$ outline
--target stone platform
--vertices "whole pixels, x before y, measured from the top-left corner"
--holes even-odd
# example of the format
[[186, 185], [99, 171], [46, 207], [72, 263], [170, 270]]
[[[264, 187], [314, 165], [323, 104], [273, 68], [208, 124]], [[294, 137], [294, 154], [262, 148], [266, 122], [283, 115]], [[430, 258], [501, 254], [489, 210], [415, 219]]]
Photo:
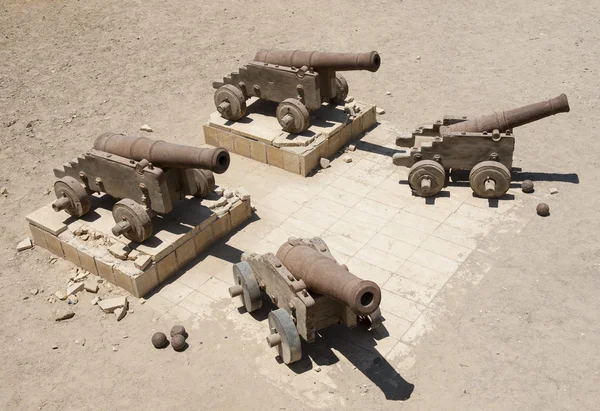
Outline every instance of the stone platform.
[[206, 144], [223, 147], [234, 153], [305, 176], [319, 165], [320, 157], [330, 158], [343, 147], [376, 124], [376, 106], [352, 101], [351, 106], [358, 108], [356, 115], [350, 115], [345, 112], [343, 106], [336, 107], [325, 104], [318, 110], [311, 113], [311, 125], [308, 130], [300, 134], [293, 134], [283, 131], [275, 115], [277, 104], [253, 98], [248, 101], [247, 114], [237, 122], [226, 120], [216, 111], [210, 115], [209, 122], [203, 126]]
[[88, 271], [126, 290], [138, 298], [147, 294], [155, 287], [165, 281], [178, 270], [220, 239], [226, 236], [252, 215], [250, 197], [245, 190], [240, 188], [234, 192], [233, 197], [227, 198], [213, 191], [208, 198], [201, 200], [191, 197], [175, 202], [173, 211], [167, 215], [153, 218], [153, 235], [142, 243], [129, 242], [123, 237], [115, 237], [111, 231], [114, 221], [111, 211], [115, 201], [111, 196], [93, 194], [92, 199], [92, 210], [81, 218], [77, 219], [64, 212], [55, 212], [50, 204], [39, 209], [26, 217], [34, 243]]

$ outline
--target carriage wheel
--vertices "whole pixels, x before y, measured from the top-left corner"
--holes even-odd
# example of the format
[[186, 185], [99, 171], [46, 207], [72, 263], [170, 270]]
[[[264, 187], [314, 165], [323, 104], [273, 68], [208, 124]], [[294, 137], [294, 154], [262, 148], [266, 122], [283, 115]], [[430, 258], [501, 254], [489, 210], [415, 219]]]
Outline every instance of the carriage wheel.
[[152, 233], [152, 224], [150, 216], [143, 206], [131, 199], [122, 199], [113, 206], [112, 213], [116, 224], [112, 229], [113, 234], [116, 236], [122, 235], [128, 239], [135, 242], [142, 242], [150, 237]]
[[281, 102], [276, 109], [276, 116], [283, 130], [290, 133], [301, 133], [307, 130], [310, 125], [310, 116], [306, 106], [296, 99], [288, 98]]
[[424, 197], [432, 196], [438, 193], [444, 187], [445, 179], [445, 170], [441, 164], [432, 160], [423, 160], [414, 164], [409, 171], [408, 181], [411, 188], [417, 195]]
[[214, 189], [215, 185], [215, 180], [214, 175], [211, 171], [202, 169], [193, 169], [193, 174], [197, 189], [196, 193], [193, 195], [196, 197], [204, 198]]
[[69, 214], [76, 217], [81, 217], [90, 211], [91, 206], [91, 202], [89, 197], [85, 190], [78, 180], [70, 176], [66, 176], [55, 182], [54, 189], [57, 199], [52, 205], [53, 209], [58, 212], [59, 211], [64, 210]]
[[223, 118], [233, 121], [239, 120], [246, 113], [246, 107], [245, 98], [242, 92], [236, 87], [230, 84], [226, 84], [217, 89], [214, 96], [214, 100], [218, 111]]
[[510, 187], [511, 175], [507, 167], [496, 161], [484, 161], [477, 164], [471, 171], [469, 177], [470, 186], [475, 193], [477, 195], [484, 198], [498, 198], [504, 195]]
[[267, 342], [270, 347], [277, 347], [279, 356], [286, 365], [300, 360], [302, 356], [302, 351], [300, 338], [298, 332], [291, 316], [288, 312], [281, 308], [269, 313], [268, 319], [270, 331], [270, 334], [267, 338]]
[[331, 98], [330, 103], [334, 105], [344, 105], [349, 92], [349, 86], [347, 80], [341, 75], [337, 75], [335, 81], [336, 88], [336, 92], [333, 98]]
[[260, 287], [251, 267], [247, 262], [243, 261], [233, 265], [233, 277], [236, 285], [229, 288], [229, 292], [232, 297], [240, 296], [243, 304], [245, 308], [249, 313], [262, 308], [262, 297]]

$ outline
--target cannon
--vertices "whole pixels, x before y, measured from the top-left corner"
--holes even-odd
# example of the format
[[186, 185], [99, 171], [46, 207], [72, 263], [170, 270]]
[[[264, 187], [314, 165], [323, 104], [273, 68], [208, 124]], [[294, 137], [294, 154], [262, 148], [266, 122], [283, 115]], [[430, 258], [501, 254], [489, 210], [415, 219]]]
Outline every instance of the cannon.
[[318, 331], [334, 324], [343, 323], [351, 329], [361, 321], [374, 330], [384, 321], [379, 308], [381, 297], [381, 290], [374, 282], [360, 279], [349, 272], [347, 266], [338, 264], [326, 244], [320, 237], [309, 239], [290, 238], [279, 249], [276, 254], [268, 253], [263, 255], [243, 253], [241, 261], [233, 266], [234, 285], [228, 289], [232, 298], [239, 296], [246, 311], [253, 312], [262, 307], [262, 294], [267, 295], [277, 308], [269, 313], [268, 318], [270, 333], [266, 339], [270, 348], [276, 347], [280, 358], [287, 365], [302, 358], [301, 338], [310, 343], [314, 341]]
[[[393, 155], [393, 161], [395, 165], [410, 167], [408, 178], [409, 186], [416, 195], [427, 197], [437, 194], [446, 184], [451, 174], [457, 177], [469, 170], [469, 184], [476, 195], [485, 198], [498, 198], [503, 196], [510, 187], [515, 138], [512, 129], [562, 112], [570, 112], [567, 95], [562, 94], [557, 97], [511, 110], [500, 112], [472, 119], [462, 116], [445, 116], [443, 120], [427, 125], [421, 126], [411, 133], [401, 134], [396, 139], [396, 146], [411, 148], [407, 150], [400, 150]], [[417, 136], [422, 140], [420, 146], [415, 145]]]
[[214, 96], [215, 105], [223, 118], [232, 121], [237, 121], [245, 115], [247, 98], [254, 97], [279, 103], [276, 109], [276, 116], [284, 131], [292, 133], [301, 133], [307, 130], [310, 125], [310, 110], [316, 110], [325, 102], [334, 105], [343, 105], [349, 90], [348, 83], [342, 75], [336, 75], [336, 71], [365, 70], [376, 72], [382, 62], [376, 50], [369, 53], [329, 53], [313, 51], [262, 49], [256, 53], [254, 60], [224, 78], [222, 82], [213, 82], [213, 88], [217, 89]]
[[228, 151], [223, 148], [199, 148], [169, 143], [142, 137], [133, 137], [111, 133], [104, 133], [97, 138], [91, 150], [53, 171], [58, 180], [53, 184], [57, 200], [51, 205], [56, 212], [63, 210], [75, 217], [81, 217], [91, 210], [91, 193], [105, 193], [119, 200], [114, 206], [112, 212], [115, 222], [112, 232], [116, 236], [122, 235], [131, 241], [142, 242], [152, 235], [152, 217], [169, 213], [173, 208], [173, 201], [182, 199], [187, 195], [203, 198], [215, 187], [214, 173], [224, 173], [229, 166], [230, 159]]

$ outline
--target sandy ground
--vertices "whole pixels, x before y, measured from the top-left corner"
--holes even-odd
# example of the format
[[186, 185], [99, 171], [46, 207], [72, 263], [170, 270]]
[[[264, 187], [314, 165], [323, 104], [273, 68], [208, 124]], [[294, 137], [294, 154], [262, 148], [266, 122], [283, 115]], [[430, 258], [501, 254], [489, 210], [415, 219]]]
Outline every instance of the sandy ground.
[[[82, 409], [309, 409], [323, 404], [332, 404], [332, 408], [503, 410], [595, 410], [599, 401], [598, 146], [593, 131], [599, 122], [598, 41], [600, 40], [598, 2], [497, 1], [355, 2], [345, 7], [334, 1], [304, 2], [296, 8], [279, 1], [207, 2], [5, 1], [0, 6], [0, 186], [8, 188], [8, 195], [0, 196], [0, 409], [81, 410]], [[45, 302], [48, 294], [65, 284], [72, 265], [60, 260], [51, 265], [49, 253], [39, 249], [16, 254], [15, 244], [27, 235], [25, 215], [51, 200], [44, 192], [54, 184], [51, 169], [90, 147], [96, 135], [108, 130], [133, 134], [145, 122], [155, 129], [154, 137], [187, 144], [202, 144], [202, 124], [214, 109], [210, 84], [250, 59], [258, 47], [364, 51], [377, 49], [383, 58], [379, 73], [347, 73], [352, 95], [386, 108], [385, 118], [405, 130], [445, 114], [482, 114], [497, 108], [508, 108], [565, 93], [570, 97], [571, 113], [519, 128], [515, 164], [540, 182], [539, 198], [547, 198], [551, 206], [551, 218], [533, 217], [535, 204], [523, 208], [519, 229], [498, 227], [465, 263], [491, 267], [478, 282], [459, 281], [444, 294], [444, 317], [414, 348], [414, 363], [401, 377], [415, 386], [408, 401], [380, 390], [362, 390], [361, 378], [348, 375], [336, 382], [344, 388], [330, 395], [339, 397], [334, 403], [321, 396], [294, 396], [294, 386], [283, 390], [257, 377], [254, 355], [265, 347], [255, 348], [234, 332], [230, 323], [214, 321], [196, 322], [196, 340], [184, 354], [149, 349], [148, 338], [155, 328], [166, 327], [153, 311], [134, 304], [135, 314], [116, 324], [113, 317], [102, 318], [85, 300], [75, 320], [57, 325], [53, 320], [54, 305]], [[560, 188], [556, 197], [542, 195], [550, 187]], [[45, 289], [37, 296], [29, 295], [30, 288]]]

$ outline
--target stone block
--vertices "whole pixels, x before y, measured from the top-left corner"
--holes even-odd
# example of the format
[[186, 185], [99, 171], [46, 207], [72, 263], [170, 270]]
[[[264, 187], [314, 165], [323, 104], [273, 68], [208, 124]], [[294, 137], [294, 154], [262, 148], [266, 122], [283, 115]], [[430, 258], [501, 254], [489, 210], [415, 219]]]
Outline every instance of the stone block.
[[95, 257], [96, 266], [98, 271], [98, 275], [111, 283], [115, 284], [116, 283], [114, 274], [113, 269], [114, 263], [107, 261], [101, 257]]
[[181, 267], [191, 261], [196, 255], [194, 237], [182, 245], [175, 250], [176, 257], [178, 266]]
[[154, 288], [159, 284], [156, 267], [155, 265], [137, 275], [132, 277], [133, 290], [132, 294], [137, 297], [140, 298], [146, 295]]
[[231, 215], [228, 213], [226, 213], [213, 223], [212, 227], [213, 229], [213, 236], [216, 241], [222, 238], [231, 231]]
[[141, 270], [136, 269], [131, 262], [121, 262], [114, 265], [113, 270], [116, 285], [129, 292], [133, 295], [133, 287], [131, 275], [127, 275], [131, 268], [138, 272]]
[[250, 157], [255, 160], [263, 163], [267, 163], [267, 158], [266, 147], [264, 143], [256, 141], [250, 140], [249, 139], [250, 145]]
[[221, 130], [217, 130], [217, 135], [219, 146], [225, 148], [231, 152], [235, 152], [234, 147], [233, 136], [231, 133]]
[[353, 138], [352, 137], [352, 123], [345, 125], [341, 132], [341, 141], [342, 141], [344, 145], [349, 143]]
[[127, 297], [123, 296], [113, 298], [99, 301], [98, 306], [104, 311], [108, 313], [112, 313], [118, 308], [124, 307], [126, 310], [128, 306]]
[[56, 212], [52, 209], [51, 205], [47, 205], [26, 216], [26, 220], [33, 225], [56, 236], [57, 236], [66, 230], [67, 226], [65, 223], [71, 216], [64, 211]]
[[151, 256], [143, 254], [140, 254], [136, 259], [134, 262], [135, 267], [141, 270], [144, 270], [152, 264], [152, 260]]
[[237, 135], [233, 135], [234, 152], [238, 154], [246, 157], [251, 158], [251, 153], [250, 140], [244, 137]]
[[213, 234], [213, 229], [212, 224], [211, 226], [202, 231], [198, 232], [194, 238], [196, 251], [198, 254], [202, 252], [212, 244], [214, 239]]
[[48, 247], [43, 230], [31, 224], [29, 224], [29, 229], [31, 234], [31, 238], [34, 244], [40, 247], [42, 247], [48, 249]]
[[161, 283], [168, 279], [171, 275], [175, 273], [178, 269], [177, 260], [175, 253], [171, 253], [161, 260], [156, 263], [157, 274], [159, 283]]
[[359, 115], [352, 121], [351, 126], [351, 139], [355, 139], [362, 135], [363, 131], [362, 125], [363, 123], [363, 115]]
[[45, 232], [45, 238], [48, 250], [50, 251], [57, 256], [63, 258], [64, 254], [62, 248], [61, 241], [54, 235], [48, 232]]
[[266, 147], [267, 163], [270, 165], [281, 168], [285, 168], [283, 166], [283, 160], [282, 151], [278, 148], [270, 145]]
[[232, 228], [237, 227], [250, 217], [251, 211], [250, 200], [238, 201], [230, 210], [231, 220], [231, 224]]
[[283, 168], [287, 171], [291, 172], [295, 174], [300, 174], [300, 158], [298, 154], [285, 150], [281, 151], [282, 156]]
[[214, 128], [204, 124], [203, 128], [205, 140], [205, 143], [208, 144], [212, 145], [216, 147], [220, 145], [219, 144], [217, 137], [217, 130]]
[[373, 105], [370, 109], [366, 110], [362, 116], [362, 130], [363, 134], [365, 132], [375, 125], [377, 121], [376, 118], [376, 107]]

